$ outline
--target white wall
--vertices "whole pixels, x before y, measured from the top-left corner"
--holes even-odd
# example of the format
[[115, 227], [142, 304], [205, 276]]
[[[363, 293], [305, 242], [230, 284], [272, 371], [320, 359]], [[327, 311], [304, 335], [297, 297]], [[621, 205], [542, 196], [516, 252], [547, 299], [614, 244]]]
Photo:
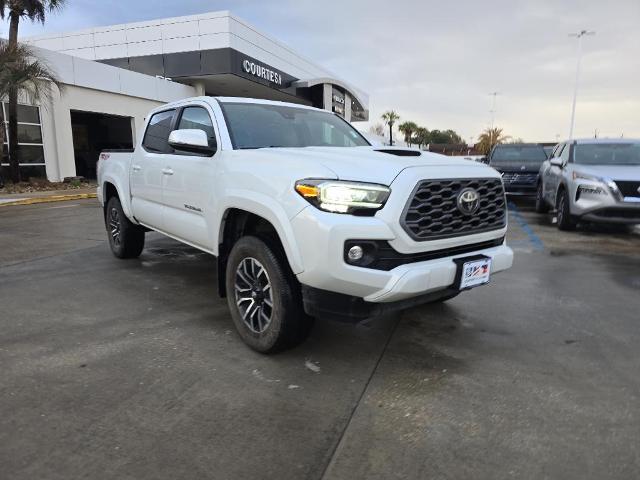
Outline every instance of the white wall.
[[[32, 37], [23, 40], [36, 46], [91, 60], [100, 60], [158, 54], [225, 48], [232, 48], [301, 79], [309, 79], [321, 77], [338, 78], [335, 74], [316, 64], [284, 44], [266, 35], [247, 22], [226, 11], [219, 11], [202, 14], [93, 28], [79, 31]], [[368, 102], [368, 95], [357, 89], [357, 94]]]
[[55, 70], [64, 85], [61, 95], [56, 89], [49, 102], [41, 105], [41, 119], [47, 178], [52, 181], [61, 181], [64, 177], [76, 176], [71, 125], [71, 110], [76, 110], [124, 116], [133, 118], [134, 144], [144, 125], [144, 119], [150, 110], [165, 103], [189, 97], [196, 96], [196, 90], [192, 87], [71, 56], [38, 48], [35, 53]]
[[66, 87], [61, 96], [56, 94], [48, 105], [41, 105], [42, 128], [47, 174], [48, 180], [57, 181], [76, 175], [71, 119], [71, 110], [76, 110], [132, 117], [134, 144], [143, 131], [145, 118], [150, 110], [163, 104], [164, 102], [127, 96], [70, 85]]
[[37, 48], [33, 51], [38, 57], [46, 62], [57, 74], [63, 84], [89, 88], [106, 92], [147, 99], [165, 103], [189, 97], [195, 96], [195, 89], [190, 86], [119, 68], [104, 64], [41, 48]]

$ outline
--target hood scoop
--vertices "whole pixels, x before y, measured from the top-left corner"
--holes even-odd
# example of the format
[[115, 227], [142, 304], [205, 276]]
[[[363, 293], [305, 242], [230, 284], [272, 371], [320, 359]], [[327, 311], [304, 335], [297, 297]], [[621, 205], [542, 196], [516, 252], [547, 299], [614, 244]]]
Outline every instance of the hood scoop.
[[418, 157], [422, 155], [420, 151], [414, 150], [405, 149], [397, 148], [388, 148], [384, 149], [375, 149], [376, 152], [384, 153], [398, 156], [407, 157]]

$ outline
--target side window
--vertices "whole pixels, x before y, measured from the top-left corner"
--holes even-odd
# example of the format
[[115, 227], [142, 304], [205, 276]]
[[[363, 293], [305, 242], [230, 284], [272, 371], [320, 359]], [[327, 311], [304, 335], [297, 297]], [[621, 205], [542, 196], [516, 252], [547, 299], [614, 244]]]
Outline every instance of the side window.
[[201, 107], [187, 107], [183, 109], [179, 124], [178, 124], [177, 129], [197, 129], [202, 130], [206, 133], [209, 140], [209, 145], [212, 146], [215, 144], [215, 133], [212, 121], [206, 109]]
[[172, 151], [168, 144], [168, 138], [171, 131], [171, 126], [175, 110], [166, 110], [168, 111], [158, 112], [152, 116], [148, 124], [142, 144], [145, 149], [151, 152], [166, 153], [171, 153]]
[[571, 150], [571, 145], [569, 144], [565, 144], [565, 146], [560, 156], [564, 164], [568, 163], [569, 159], [569, 155]]

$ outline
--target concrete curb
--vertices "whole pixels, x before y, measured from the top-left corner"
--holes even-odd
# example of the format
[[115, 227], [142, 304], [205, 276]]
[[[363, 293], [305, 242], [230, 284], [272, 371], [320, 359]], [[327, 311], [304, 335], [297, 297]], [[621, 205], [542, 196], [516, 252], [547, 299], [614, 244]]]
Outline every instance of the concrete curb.
[[27, 205], [37, 204], [44, 203], [59, 202], [63, 201], [85, 199], [93, 198], [97, 198], [97, 194], [93, 193], [84, 193], [80, 194], [56, 195], [51, 196], [17, 199], [14, 201], [4, 203], [0, 203], [0, 208], [8, 206]]

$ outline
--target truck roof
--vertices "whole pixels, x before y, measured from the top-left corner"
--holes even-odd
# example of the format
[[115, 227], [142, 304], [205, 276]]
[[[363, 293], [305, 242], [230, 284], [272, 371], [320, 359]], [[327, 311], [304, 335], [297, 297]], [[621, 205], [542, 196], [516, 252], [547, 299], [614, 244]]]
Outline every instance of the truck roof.
[[586, 138], [582, 139], [574, 139], [575, 144], [612, 144], [619, 143], [623, 144], [628, 143], [640, 143], [640, 139], [630, 138]]
[[183, 99], [166, 104], [158, 108], [159, 109], [176, 106], [179, 106], [192, 101], [201, 101], [210, 102], [214, 100], [220, 103], [245, 103], [286, 106], [305, 109], [326, 111], [317, 108], [301, 104], [295, 103], [261, 99], [241, 97], [209, 96], [200, 96], [198, 97], [192, 97]]

